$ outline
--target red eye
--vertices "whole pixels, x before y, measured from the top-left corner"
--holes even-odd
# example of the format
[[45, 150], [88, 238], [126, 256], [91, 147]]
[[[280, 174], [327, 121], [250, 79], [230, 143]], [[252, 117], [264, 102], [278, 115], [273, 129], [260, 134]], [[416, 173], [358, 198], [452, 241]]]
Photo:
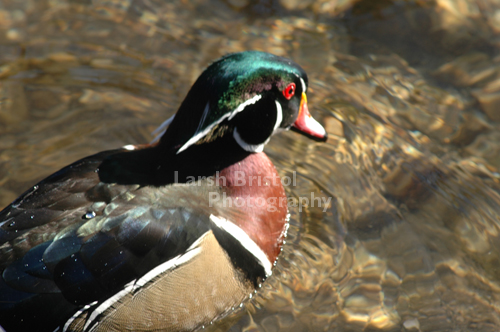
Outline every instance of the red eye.
[[286, 99], [289, 100], [294, 96], [296, 88], [296, 84], [295, 83], [291, 83], [286, 86], [287, 87], [283, 90], [283, 94]]

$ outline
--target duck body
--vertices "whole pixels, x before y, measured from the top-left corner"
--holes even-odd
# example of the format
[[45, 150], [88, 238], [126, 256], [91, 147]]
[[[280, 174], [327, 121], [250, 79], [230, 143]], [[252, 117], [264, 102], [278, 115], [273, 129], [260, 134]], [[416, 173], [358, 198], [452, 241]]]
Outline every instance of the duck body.
[[[270, 136], [279, 129], [288, 129], [303, 119], [296, 129], [321, 140], [327, 137], [310, 118], [304, 99], [307, 78], [299, 66], [286, 59], [259, 52], [245, 52], [227, 56], [211, 65], [196, 82], [160, 141], [152, 145], [134, 146], [98, 153], [69, 165], [37, 184], [0, 212], [0, 326], [8, 331], [194, 331], [225, 315], [248, 298], [270, 274], [281, 249], [287, 226], [286, 195], [274, 165], [262, 151]], [[261, 65], [245, 70], [241, 67], [252, 59]], [[295, 90], [303, 95], [295, 99]]]

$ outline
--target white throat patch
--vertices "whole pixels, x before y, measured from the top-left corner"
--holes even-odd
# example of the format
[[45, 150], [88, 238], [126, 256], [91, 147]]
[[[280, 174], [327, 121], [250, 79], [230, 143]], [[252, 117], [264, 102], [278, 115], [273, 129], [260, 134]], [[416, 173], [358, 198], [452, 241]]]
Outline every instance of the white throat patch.
[[233, 135], [234, 138], [240, 147], [241, 147], [245, 150], [250, 152], [254, 152], [258, 153], [263, 151], [265, 144], [267, 144], [269, 140], [269, 138], [263, 143], [254, 145], [246, 143], [241, 137], [237, 129], [238, 128], [234, 128]]

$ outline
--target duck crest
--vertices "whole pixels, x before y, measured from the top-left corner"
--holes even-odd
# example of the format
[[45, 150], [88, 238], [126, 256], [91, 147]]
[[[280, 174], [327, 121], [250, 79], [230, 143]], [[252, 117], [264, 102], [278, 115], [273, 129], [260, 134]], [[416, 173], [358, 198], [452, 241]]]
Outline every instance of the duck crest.
[[[307, 76], [302, 68], [287, 59], [267, 53], [254, 51], [232, 54], [228, 55], [211, 64], [200, 76], [191, 88], [168, 129], [160, 141], [174, 148], [184, 150], [190, 145], [195, 143], [197, 139], [225, 120], [231, 120], [248, 106], [258, 103], [263, 96], [270, 93], [274, 90], [279, 92], [288, 81], [297, 81], [303, 89], [307, 82]], [[295, 111], [298, 112], [298, 103]], [[285, 125], [291, 125], [291, 121]]]

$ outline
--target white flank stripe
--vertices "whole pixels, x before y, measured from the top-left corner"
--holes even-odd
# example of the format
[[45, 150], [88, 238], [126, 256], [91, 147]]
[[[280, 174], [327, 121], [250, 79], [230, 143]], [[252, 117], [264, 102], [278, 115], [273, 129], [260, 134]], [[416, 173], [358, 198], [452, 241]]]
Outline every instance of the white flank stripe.
[[260, 95], [255, 95], [255, 96], [247, 100], [241, 104], [233, 111], [224, 115], [218, 120], [210, 125], [202, 131], [200, 132], [197, 131], [192, 138], [187, 141], [178, 151], [177, 154], [183, 151], [198, 141], [206, 135], [217, 125], [227, 118], [230, 120], [238, 113], [242, 111], [247, 106], [255, 103], [263, 97]]
[[305, 93], [306, 93], [306, 91], [307, 87], [303, 79], [300, 77], [300, 79], [302, 87], [302, 92]]
[[125, 285], [124, 289], [114, 295], [105, 301], [95, 309], [87, 320], [87, 321], [84, 327], [83, 331], [86, 331], [89, 326], [94, 322], [97, 317], [111, 306], [129, 293], [130, 293], [133, 287], [135, 280], [133, 280]]
[[151, 133], [156, 136], [154, 138], [151, 142], [151, 144], [157, 142], [166, 131], [167, 127], [170, 125], [173, 120], [175, 116], [175, 114], [166, 120], [156, 129]]
[[266, 278], [270, 276], [272, 273], [271, 269], [272, 265], [266, 255], [258, 245], [239, 227], [235, 224], [224, 218], [215, 216], [216, 215], [210, 215], [210, 219], [213, 221], [216, 226], [225, 231], [238, 241], [245, 249], [253, 255], [264, 269], [266, 274]]
[[275, 100], [277, 112], [277, 117], [276, 122], [274, 128], [274, 132], [280, 126], [283, 118], [283, 114], [281, 104], [276, 100]]
[[252, 145], [245, 142], [241, 137], [237, 130], [238, 129], [234, 127], [233, 136], [238, 144], [245, 150], [251, 152], [262, 152], [266, 143], [269, 141], [269, 137], [263, 144]]
[[63, 328], [63, 332], [66, 332], [69, 327], [74, 320], [79, 316], [86, 310], [97, 303], [97, 301], [95, 301], [91, 303], [87, 305], [86, 305], [81, 309], [74, 314], [66, 323]]
[[183, 264], [189, 261], [199, 254], [202, 249], [199, 245], [208, 234], [210, 232], [206, 232], [189, 247], [185, 254], [177, 256], [174, 258], [158, 266], [149, 272], [139, 279], [138, 279], [133, 288], [133, 292], [134, 291], [142, 287], [147, 283], [159, 275], [165, 272]]
[[131, 281], [125, 285], [124, 289], [109, 298], [96, 308], [89, 317], [84, 327], [84, 332], [97, 317], [122, 298], [128, 294], [142, 287], [157, 276], [169, 270], [171, 270], [187, 262], [192, 259], [201, 252], [201, 247], [198, 246], [208, 234], [210, 232], [206, 232], [188, 248], [185, 254], [179, 255], [156, 267], [139, 279]]

